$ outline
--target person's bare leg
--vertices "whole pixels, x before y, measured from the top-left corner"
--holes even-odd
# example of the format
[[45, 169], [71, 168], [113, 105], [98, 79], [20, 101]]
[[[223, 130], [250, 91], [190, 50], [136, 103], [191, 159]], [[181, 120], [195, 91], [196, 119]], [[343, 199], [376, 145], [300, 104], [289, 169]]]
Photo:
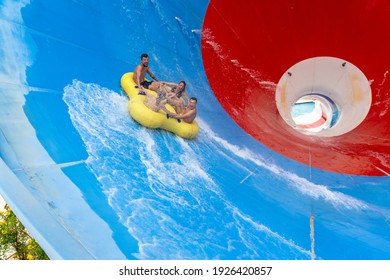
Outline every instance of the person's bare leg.
[[159, 82], [153, 81], [155, 82], [153, 82], [150, 84], [148, 89], [152, 90], [156, 92], [157, 92], [159, 88], [161, 85], [161, 83]]
[[178, 114], [182, 114], [183, 113], [185, 108], [184, 109], [184, 105], [182, 101], [181, 100], [177, 100], [176, 105], [176, 110]]
[[173, 113], [169, 111], [165, 106], [165, 104], [168, 102], [165, 100], [163, 101], [161, 101], [159, 105], [159, 108], [164, 111], [164, 112], [168, 114], [172, 114]]

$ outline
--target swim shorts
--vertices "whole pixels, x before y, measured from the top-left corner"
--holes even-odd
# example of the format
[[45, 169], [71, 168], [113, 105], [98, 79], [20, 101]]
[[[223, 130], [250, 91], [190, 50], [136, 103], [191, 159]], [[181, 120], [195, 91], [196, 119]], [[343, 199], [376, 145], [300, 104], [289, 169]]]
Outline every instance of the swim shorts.
[[147, 81], [145, 80], [140, 83], [145, 89], [148, 89], [151, 83], [152, 85], [152, 82], [151, 81]]

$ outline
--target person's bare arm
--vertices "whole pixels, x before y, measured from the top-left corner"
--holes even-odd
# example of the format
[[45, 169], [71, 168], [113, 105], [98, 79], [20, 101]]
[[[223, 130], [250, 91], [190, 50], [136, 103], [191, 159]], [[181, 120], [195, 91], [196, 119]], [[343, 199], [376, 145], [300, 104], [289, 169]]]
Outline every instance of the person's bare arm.
[[147, 71], [147, 72], [152, 79], [156, 81], [159, 81], [156, 77], [149, 68]]
[[179, 85], [173, 82], [164, 82], [165, 84], [171, 87], [176, 87]]
[[196, 113], [195, 109], [191, 110], [189, 110], [189, 111], [181, 115], [180, 114], [176, 114], [170, 113], [169, 116], [170, 117], [178, 119], [189, 118], [189, 117], [193, 117]]
[[139, 65], [135, 68], [134, 73], [135, 77], [136, 75], [136, 79], [135, 81], [138, 87], [139, 91], [143, 92], [146, 90], [142, 87], [140, 79], [141, 73], [141, 69], [142, 69], [140, 65]]
[[183, 91], [183, 93], [182, 93], [187, 102], [188, 105], [190, 99], [191, 98], [189, 98], [187, 93], [185, 92], [187, 91]]

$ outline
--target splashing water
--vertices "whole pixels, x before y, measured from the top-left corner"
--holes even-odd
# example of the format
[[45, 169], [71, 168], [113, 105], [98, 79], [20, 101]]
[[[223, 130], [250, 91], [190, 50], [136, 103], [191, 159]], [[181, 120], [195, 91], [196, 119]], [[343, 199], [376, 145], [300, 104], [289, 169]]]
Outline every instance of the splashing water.
[[[75, 81], [65, 88], [64, 100], [68, 105], [71, 118], [86, 145], [89, 154], [88, 165], [99, 181], [111, 205], [115, 210], [121, 222], [127, 226], [130, 233], [138, 240], [140, 253], [138, 257], [144, 259], [162, 258], [167, 259], [177, 258], [184, 259], [198, 258], [202, 259], [239, 257], [244, 258], [277, 258], [277, 255], [265, 256], [261, 247], [268, 246], [262, 242], [252, 243], [253, 239], [258, 240], [265, 236], [273, 240], [276, 246], [283, 246], [296, 258], [308, 258], [309, 252], [286, 240], [263, 225], [259, 224], [242, 213], [227, 200], [218, 183], [214, 181], [196, 147], [196, 141], [188, 142], [167, 132], [146, 129], [133, 122], [127, 112], [127, 98], [94, 84], [86, 84], [79, 81]], [[206, 140], [203, 134], [198, 141]], [[221, 220], [225, 227], [221, 228]]]
[[[252, 217], [247, 215], [226, 196], [226, 184], [213, 175], [213, 163], [224, 161], [231, 170], [247, 169], [235, 157], [254, 163], [259, 168], [265, 169], [287, 181], [289, 190], [330, 204], [337, 208], [343, 208], [352, 211], [364, 211], [370, 207], [366, 204], [343, 194], [331, 191], [325, 186], [319, 186], [268, 163], [258, 155], [245, 148], [234, 146], [215, 135], [210, 127], [199, 117], [198, 121], [202, 129], [197, 139], [193, 141], [186, 141], [168, 132], [143, 128], [131, 119], [127, 111], [127, 97], [95, 84], [86, 84], [76, 80], [65, 88], [64, 100], [68, 105], [71, 119], [86, 145], [89, 156], [87, 165], [100, 182], [110, 204], [117, 214], [119, 220], [127, 227], [129, 232], [139, 242], [139, 258], [144, 259], [215, 259], [237, 258], [250, 259], [281, 259], [285, 258], [308, 259], [313, 255], [313, 249], [306, 249], [285, 238], [261, 222], [261, 217]], [[219, 152], [210, 153], [206, 158], [203, 152], [204, 148]]]

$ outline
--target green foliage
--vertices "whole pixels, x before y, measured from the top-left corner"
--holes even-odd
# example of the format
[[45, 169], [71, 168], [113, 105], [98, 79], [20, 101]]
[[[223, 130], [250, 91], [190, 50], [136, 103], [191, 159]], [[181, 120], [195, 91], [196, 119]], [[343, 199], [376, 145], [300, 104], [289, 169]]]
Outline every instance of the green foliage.
[[14, 252], [17, 258], [21, 260], [48, 260], [49, 258], [43, 250], [33, 238], [32, 238], [23, 225], [18, 219], [11, 209], [7, 205], [4, 211], [0, 211], [0, 259], [6, 259], [8, 252]]

